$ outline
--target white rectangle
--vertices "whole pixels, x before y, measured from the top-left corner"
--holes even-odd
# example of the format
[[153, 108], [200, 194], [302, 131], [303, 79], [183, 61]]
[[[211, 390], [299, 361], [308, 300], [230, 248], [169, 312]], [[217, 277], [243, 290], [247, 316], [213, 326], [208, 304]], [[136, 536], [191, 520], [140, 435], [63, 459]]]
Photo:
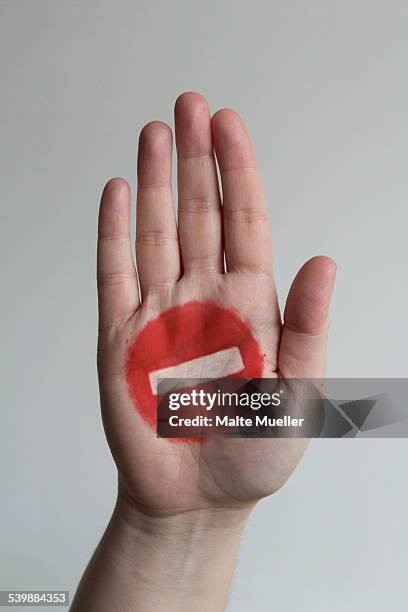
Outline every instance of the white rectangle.
[[235, 374], [243, 370], [244, 366], [241, 354], [238, 347], [232, 347], [227, 349], [221, 350], [209, 355], [204, 355], [199, 357], [176, 365], [150, 372], [149, 377], [151, 387], [154, 394], [157, 395], [157, 386], [159, 378], [177, 378], [181, 379], [185, 378], [189, 379], [194, 378], [220, 378]]

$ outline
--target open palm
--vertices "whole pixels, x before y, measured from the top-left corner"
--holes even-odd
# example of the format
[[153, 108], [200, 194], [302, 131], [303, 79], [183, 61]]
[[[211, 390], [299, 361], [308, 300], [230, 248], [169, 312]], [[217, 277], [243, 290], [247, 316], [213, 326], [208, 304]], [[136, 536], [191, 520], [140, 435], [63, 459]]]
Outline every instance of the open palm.
[[[138, 161], [136, 248], [137, 273], [133, 260], [130, 236], [130, 189], [124, 179], [112, 179], [105, 188], [100, 207], [98, 254], [98, 281], [100, 324], [98, 348], [98, 365], [103, 419], [109, 443], [118, 468], [120, 492], [141, 510], [153, 514], [167, 515], [208, 507], [230, 507], [248, 504], [277, 490], [288, 478], [301, 457], [307, 441], [299, 439], [249, 439], [213, 438], [200, 442], [178, 442], [157, 438], [152, 419], [147, 418], [142, 394], [136, 399], [129, 391], [135, 372], [125, 370], [129, 354], [143, 329], [148, 339], [142, 359], [159, 369], [163, 364], [154, 362], [156, 335], [149, 336], [149, 323], [175, 307], [193, 302], [202, 306], [209, 304], [234, 312], [249, 330], [262, 355], [262, 377], [323, 377], [328, 311], [335, 273], [335, 263], [327, 257], [314, 257], [303, 266], [293, 282], [288, 298], [282, 324], [274, 283], [267, 207], [252, 145], [244, 124], [234, 111], [223, 109], [211, 118], [207, 102], [198, 94], [186, 93], [177, 100], [175, 108], [175, 129], [178, 158], [178, 223], [174, 211], [171, 186], [172, 152], [172, 131], [167, 125], [157, 121], [146, 125], [140, 135]], [[171, 318], [161, 318], [162, 336], [172, 343], [172, 335], [184, 333], [179, 323], [175, 329]], [[203, 315], [200, 334], [223, 334], [222, 323], [213, 318], [210, 325]], [[219, 190], [215, 154], [221, 176], [222, 198]]]

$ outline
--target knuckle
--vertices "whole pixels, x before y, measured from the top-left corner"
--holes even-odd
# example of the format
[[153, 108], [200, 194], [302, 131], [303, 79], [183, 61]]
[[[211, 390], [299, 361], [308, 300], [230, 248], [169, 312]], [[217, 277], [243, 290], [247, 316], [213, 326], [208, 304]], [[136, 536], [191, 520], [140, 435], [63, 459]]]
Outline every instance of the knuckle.
[[98, 273], [97, 278], [98, 286], [101, 287], [114, 286], [127, 284], [130, 281], [134, 279], [134, 273], [115, 272], [117, 273]]
[[137, 238], [137, 243], [144, 246], [163, 247], [176, 244], [178, 241], [178, 237], [163, 230], [151, 230], [149, 231], [142, 231], [138, 233]]
[[224, 210], [224, 219], [229, 222], [235, 223], [250, 224], [261, 222], [268, 222], [268, 216], [267, 211], [261, 209], [253, 205], [247, 205], [237, 208], [231, 208], [227, 210]]
[[151, 280], [148, 285], [146, 289], [146, 298], [152, 297], [169, 293], [173, 288], [178, 279], [174, 278], [175, 279], [159, 280]]
[[179, 199], [179, 212], [190, 214], [205, 214], [213, 212], [218, 212], [220, 208], [219, 203], [217, 199], [208, 198], [204, 197], [183, 197]]

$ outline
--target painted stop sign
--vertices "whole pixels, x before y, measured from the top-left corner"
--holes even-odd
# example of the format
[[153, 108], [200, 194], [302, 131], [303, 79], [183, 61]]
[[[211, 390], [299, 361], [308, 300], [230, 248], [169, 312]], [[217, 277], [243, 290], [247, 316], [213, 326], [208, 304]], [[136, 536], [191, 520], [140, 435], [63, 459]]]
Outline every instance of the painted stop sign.
[[262, 378], [263, 362], [263, 355], [247, 324], [233, 311], [208, 302], [192, 301], [172, 308], [147, 323], [128, 350], [126, 365], [126, 379], [130, 396], [139, 412], [152, 429], [156, 431], [157, 389], [158, 378], [224, 378], [228, 377], [251, 378]]

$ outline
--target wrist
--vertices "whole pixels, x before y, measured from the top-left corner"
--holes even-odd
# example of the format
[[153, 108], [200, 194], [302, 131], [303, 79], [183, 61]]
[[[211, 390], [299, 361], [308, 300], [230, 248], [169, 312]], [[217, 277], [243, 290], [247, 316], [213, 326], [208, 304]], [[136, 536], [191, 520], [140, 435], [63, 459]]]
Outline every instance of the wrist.
[[121, 487], [112, 517], [104, 535], [91, 560], [78, 588], [72, 607], [72, 612], [106, 612], [117, 608], [125, 612], [137, 609], [152, 612], [189, 612], [194, 609], [203, 612], [221, 612], [225, 608], [241, 535], [249, 516], [252, 505], [229, 508], [212, 507], [173, 514], [156, 514], [142, 510], [126, 495]]
[[119, 491], [112, 519], [120, 523], [136, 536], [146, 538], [150, 537], [164, 543], [179, 543], [190, 540], [193, 535], [198, 535], [203, 531], [208, 537], [212, 534], [222, 537], [229, 535], [242, 533], [246, 523], [254, 506], [254, 503], [231, 507], [219, 506], [210, 506], [197, 508], [179, 512], [164, 511], [156, 512], [135, 503], [131, 497], [119, 486]]
[[197, 509], [175, 515], [162, 516], [153, 516], [140, 510], [120, 493], [109, 528], [118, 551], [121, 565], [141, 595], [140, 585], [143, 585], [145, 600], [151, 610], [162, 609], [182, 611], [196, 609], [208, 612], [223, 610], [227, 599], [241, 536], [251, 510], [250, 506], [242, 508], [213, 508]]

